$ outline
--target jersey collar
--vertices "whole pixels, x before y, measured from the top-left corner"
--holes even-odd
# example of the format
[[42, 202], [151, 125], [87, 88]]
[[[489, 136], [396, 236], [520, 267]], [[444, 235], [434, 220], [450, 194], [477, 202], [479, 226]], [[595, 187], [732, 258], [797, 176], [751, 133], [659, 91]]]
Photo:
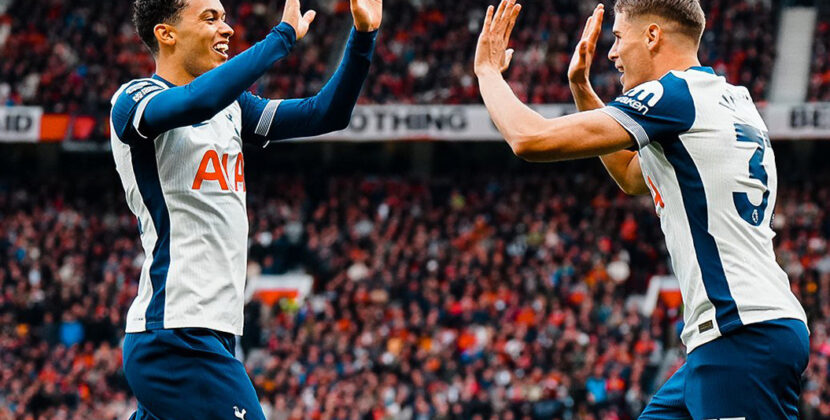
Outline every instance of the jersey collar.
[[154, 79], [162, 82], [165, 84], [169, 87], [176, 87], [175, 85], [168, 81], [163, 78], [157, 74], [153, 74], [152, 77]]
[[715, 75], [717, 73], [712, 69], [714, 68], [703, 66], [694, 66], [687, 69], [690, 70], [694, 70], [703, 72]]

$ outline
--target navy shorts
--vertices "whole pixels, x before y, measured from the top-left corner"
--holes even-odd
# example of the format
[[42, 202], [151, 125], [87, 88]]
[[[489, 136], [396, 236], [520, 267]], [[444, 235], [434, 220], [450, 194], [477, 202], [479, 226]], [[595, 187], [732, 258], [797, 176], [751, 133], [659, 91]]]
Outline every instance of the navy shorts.
[[234, 358], [235, 336], [207, 329], [182, 329], [162, 329], [126, 334], [123, 352], [123, 361], [126, 378], [138, 401], [138, 409], [130, 420], [237, 420], [266, 420], [253, 386], [242, 363]]
[[809, 359], [809, 340], [807, 328], [801, 320], [782, 319], [745, 326], [727, 335], [698, 347], [688, 355], [687, 361], [660, 389], [640, 416], [640, 420], [690, 420], [763, 420], [780, 419], [797, 420], [801, 378]]

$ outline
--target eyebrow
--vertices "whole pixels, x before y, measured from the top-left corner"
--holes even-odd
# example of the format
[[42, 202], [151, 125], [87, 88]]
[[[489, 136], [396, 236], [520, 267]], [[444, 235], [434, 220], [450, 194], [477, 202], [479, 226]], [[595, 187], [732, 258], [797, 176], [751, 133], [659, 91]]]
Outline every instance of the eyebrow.
[[226, 14], [215, 9], [205, 9], [199, 16], [203, 17], [207, 15], [214, 15], [222, 17], [226, 16], [224, 15]]

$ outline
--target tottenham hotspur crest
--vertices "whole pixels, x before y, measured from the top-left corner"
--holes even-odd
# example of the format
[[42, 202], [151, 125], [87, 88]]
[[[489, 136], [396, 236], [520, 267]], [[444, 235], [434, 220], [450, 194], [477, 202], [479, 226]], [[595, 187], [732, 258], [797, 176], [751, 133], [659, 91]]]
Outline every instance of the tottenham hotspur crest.
[[236, 418], [243, 420], [245, 420], [246, 410], [242, 408], [241, 412], [237, 406], [234, 406], [234, 414]]

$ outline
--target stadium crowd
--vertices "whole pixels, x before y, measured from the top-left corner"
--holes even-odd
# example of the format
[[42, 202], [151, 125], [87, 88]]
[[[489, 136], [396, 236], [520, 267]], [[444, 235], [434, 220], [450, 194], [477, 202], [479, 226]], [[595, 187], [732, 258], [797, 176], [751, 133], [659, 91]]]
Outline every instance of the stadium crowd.
[[[123, 82], [154, 73], [153, 60], [135, 33], [131, 20], [130, 2], [101, 2], [90, 0], [61, 0], [39, 1], [12, 0], [5, 13], [0, 15], [0, 52], [5, 59], [0, 63], [0, 104], [39, 104], [49, 112], [90, 115], [100, 118], [99, 133], [105, 134], [111, 96]], [[472, 57], [484, 10], [480, 3], [472, 0], [438, 1], [387, 0], [386, 17], [376, 56], [363, 101], [377, 103], [476, 103], [480, 101], [472, 69]], [[516, 52], [508, 79], [522, 99], [534, 103], [571, 102], [565, 74], [572, 51], [593, 3], [577, 0], [528, 1], [513, 38]], [[761, 0], [702, 0], [708, 19], [708, 30], [702, 43], [701, 60], [735, 83], [748, 86], [756, 100], [763, 100], [775, 55], [773, 39], [777, 14]], [[254, 92], [271, 97], [301, 97], [316, 93], [338, 61], [350, 20], [347, 0], [308, 0], [302, 5], [320, 11], [312, 29], [294, 54], [282, 61], [253, 87]], [[224, 0], [229, 20], [235, 31], [230, 51], [242, 51], [264, 36], [279, 16], [277, 1]], [[610, 99], [619, 93], [619, 79], [613, 64], [604, 58], [613, 41], [608, 17], [599, 49], [600, 58], [594, 66], [594, 85], [603, 98]]]
[[814, 39], [814, 52], [812, 56], [813, 61], [811, 64], [812, 75], [810, 81], [808, 93], [810, 101], [830, 101], [830, 8], [824, 3], [819, 9], [819, 13], [818, 22]]
[[[249, 303], [246, 307], [246, 328], [239, 347], [269, 420], [345, 419], [634, 419], [654, 391], [683, 361], [677, 308], [663, 300], [650, 316], [644, 316], [634, 296], [643, 293], [650, 278], [668, 271], [662, 235], [649, 198], [626, 198], [601, 172], [564, 164], [556, 174], [547, 171], [494, 175], [489, 171], [463, 171], [422, 179], [394, 176], [347, 176], [273, 175], [249, 186], [250, 276], [307, 270], [315, 279], [315, 294], [302, 305]], [[63, 179], [6, 181], [0, 193], [0, 419], [43, 420], [76, 419], [123, 419], [135, 406], [119, 364], [125, 312], [135, 294], [142, 257], [135, 223], [111, 177], [92, 174]], [[811, 319], [812, 360], [804, 380], [802, 419], [830, 419], [830, 258], [826, 238], [830, 238], [828, 173], [812, 175], [813, 183], [789, 182], [782, 186], [775, 220], [777, 253]]]

